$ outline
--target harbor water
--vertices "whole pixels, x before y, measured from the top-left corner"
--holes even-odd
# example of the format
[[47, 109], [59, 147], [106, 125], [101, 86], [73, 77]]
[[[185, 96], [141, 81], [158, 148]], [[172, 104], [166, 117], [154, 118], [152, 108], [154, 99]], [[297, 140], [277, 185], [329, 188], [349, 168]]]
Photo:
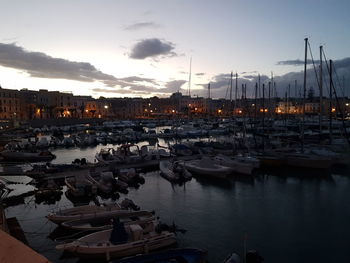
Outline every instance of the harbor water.
[[[222, 262], [226, 256], [232, 252], [243, 253], [244, 239], [248, 249], [256, 249], [265, 258], [265, 262], [284, 262], [288, 263], [303, 262], [349, 262], [350, 234], [350, 190], [350, 177], [338, 174], [303, 173], [299, 170], [259, 172], [256, 176], [233, 177], [226, 180], [216, 180], [205, 178], [195, 178], [183, 185], [173, 185], [160, 176], [158, 171], [144, 173], [145, 183], [137, 189], [131, 187], [128, 194], [120, 194], [119, 201], [126, 197], [131, 199], [144, 210], [154, 210], [163, 223], [173, 223], [188, 231], [184, 234], [177, 233], [179, 247], [194, 247], [208, 250], [208, 262]], [[45, 217], [51, 210], [61, 207], [70, 207], [74, 204], [63, 195], [55, 204], [37, 203], [34, 196], [26, 197], [24, 204], [8, 207], [6, 211], [7, 218], [16, 216], [26, 235], [30, 246], [53, 262], [86, 262], [75, 258], [62, 257], [61, 253], [53, 248], [58, 243], [53, 241], [56, 225], [48, 221]], [[54, 163], [68, 163], [75, 159], [84, 157], [93, 162], [95, 153], [103, 146], [84, 148], [58, 149], [52, 152], [57, 155]]]

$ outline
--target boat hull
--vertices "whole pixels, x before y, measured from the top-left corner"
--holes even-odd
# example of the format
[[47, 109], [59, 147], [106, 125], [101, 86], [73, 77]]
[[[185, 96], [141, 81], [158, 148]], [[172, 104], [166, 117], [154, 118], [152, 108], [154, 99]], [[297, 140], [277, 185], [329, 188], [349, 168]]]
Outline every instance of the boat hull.
[[62, 250], [73, 253], [81, 258], [93, 258], [109, 260], [122, 257], [133, 256], [139, 254], [146, 254], [152, 251], [171, 246], [177, 243], [175, 235], [171, 233], [162, 233], [162, 234], [140, 240], [123, 244], [118, 245], [114, 245], [107, 241], [102, 241], [94, 245], [87, 244], [84, 242], [75, 241], [69, 244], [61, 245], [56, 246], [57, 249]]

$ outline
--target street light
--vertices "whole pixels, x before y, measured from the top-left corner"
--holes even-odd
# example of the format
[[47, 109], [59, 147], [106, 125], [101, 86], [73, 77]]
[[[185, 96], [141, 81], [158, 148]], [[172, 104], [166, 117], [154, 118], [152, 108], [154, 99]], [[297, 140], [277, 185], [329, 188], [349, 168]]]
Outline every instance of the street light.
[[108, 105], [105, 105], [104, 108], [107, 109], [108, 109]]

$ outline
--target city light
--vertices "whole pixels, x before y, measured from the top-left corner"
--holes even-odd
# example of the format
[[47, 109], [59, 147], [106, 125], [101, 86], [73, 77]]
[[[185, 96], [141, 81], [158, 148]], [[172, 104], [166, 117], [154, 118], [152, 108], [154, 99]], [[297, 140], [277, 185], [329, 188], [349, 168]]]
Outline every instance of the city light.
[[331, 111], [333, 112], [336, 112], [336, 109], [334, 108], [333, 107]]
[[108, 105], [105, 105], [104, 108], [107, 109], [108, 109]]

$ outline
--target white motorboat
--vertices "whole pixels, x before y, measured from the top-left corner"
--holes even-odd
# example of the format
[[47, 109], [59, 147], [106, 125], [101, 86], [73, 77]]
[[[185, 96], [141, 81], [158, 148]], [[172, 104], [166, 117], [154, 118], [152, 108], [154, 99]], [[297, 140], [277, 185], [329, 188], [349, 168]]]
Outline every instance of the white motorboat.
[[71, 252], [76, 254], [80, 257], [99, 258], [104, 259], [108, 261], [114, 258], [118, 258], [136, 255], [138, 254], [145, 253], [170, 246], [177, 242], [175, 235], [167, 231], [157, 232], [155, 230], [154, 224], [153, 222], [143, 229], [140, 225], [136, 224], [125, 226], [126, 231], [128, 235], [128, 239], [127, 242], [119, 244], [113, 244], [110, 240], [112, 229], [97, 232], [80, 238], [73, 242], [59, 245], [56, 246], [56, 249]]
[[86, 219], [93, 218], [97, 216], [118, 216], [129, 212], [128, 210], [124, 210], [116, 203], [103, 206], [87, 205], [76, 207], [55, 211], [51, 212], [46, 217], [51, 221], [57, 224], [61, 224], [62, 222], [80, 219]]
[[234, 171], [234, 169], [230, 167], [224, 166], [216, 163], [211, 159], [207, 157], [203, 157], [202, 159], [198, 160], [194, 160], [185, 162], [185, 167], [191, 172], [201, 175], [219, 178], [225, 178]]
[[163, 160], [159, 162], [159, 166], [161, 173], [161, 175], [171, 182], [174, 182], [182, 180], [184, 181], [192, 178], [192, 175], [186, 168], [183, 164], [177, 161], [171, 162], [173, 161], [167, 160]]
[[[111, 215], [100, 215], [102, 216], [97, 216], [93, 218], [85, 219], [81, 219], [63, 222], [62, 226], [69, 229], [80, 231], [98, 231], [110, 229], [112, 228], [111, 220], [117, 216]], [[124, 225], [138, 224], [143, 225], [150, 222], [154, 221], [156, 219], [153, 213], [146, 211], [130, 211], [118, 216], [119, 220], [124, 223]]]
[[218, 155], [213, 158], [213, 161], [217, 164], [232, 168], [234, 171], [234, 172], [242, 174], [251, 175], [255, 165], [253, 162], [247, 162], [249, 161], [244, 162], [242, 158], [238, 159], [233, 159], [229, 157], [222, 155]]

